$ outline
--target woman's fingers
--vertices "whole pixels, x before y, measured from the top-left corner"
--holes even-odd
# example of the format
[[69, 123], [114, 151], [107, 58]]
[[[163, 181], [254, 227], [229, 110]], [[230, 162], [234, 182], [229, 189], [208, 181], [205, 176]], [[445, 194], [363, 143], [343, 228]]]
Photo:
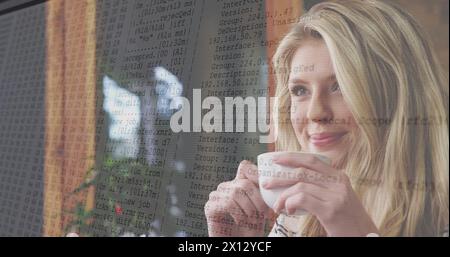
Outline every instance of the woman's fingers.
[[254, 206], [258, 213], [257, 212], [258, 217], [261, 215], [266, 215], [269, 208], [266, 204], [262, 198], [261, 194], [258, 187], [253, 183], [247, 179], [237, 179], [235, 183], [236, 183], [236, 185], [244, 190], [247, 196], [250, 200]]
[[[236, 201], [227, 195], [222, 192], [218, 191], [214, 191], [209, 194], [209, 199], [205, 206], [205, 213], [207, 218], [209, 222], [216, 223], [223, 223], [222, 217], [227, 214], [231, 216], [236, 224], [242, 223], [246, 218], [246, 214]], [[226, 225], [225, 223], [220, 225]]]
[[311, 196], [315, 198], [320, 201], [328, 201], [333, 197], [333, 193], [322, 187], [312, 184], [304, 183], [300, 182], [296, 184], [283, 191], [275, 203], [274, 208], [276, 212], [280, 212], [281, 210], [286, 208], [286, 200], [291, 197], [297, 194], [306, 194]]
[[297, 209], [302, 209], [316, 216], [317, 216], [325, 211], [326, 207], [325, 206], [325, 202], [321, 201], [315, 197], [306, 193], [300, 193], [293, 195], [286, 199], [285, 204], [285, 208], [288, 215], [294, 214]]
[[256, 219], [264, 217], [267, 213], [268, 207], [265, 203], [261, 196], [257, 187], [252, 182], [247, 179], [239, 179], [223, 183], [219, 185], [218, 190], [222, 192], [232, 199], [237, 202], [247, 216], [252, 219]]
[[248, 179], [256, 185], [260, 185], [258, 183], [258, 169], [256, 165], [249, 161], [245, 160], [244, 160], [240, 162], [237, 173], [236, 178], [237, 179]]
[[233, 181], [226, 182], [219, 184], [216, 191], [210, 192], [210, 197], [205, 206], [205, 214], [207, 218], [209, 235], [260, 235], [265, 223], [265, 218], [269, 217], [273, 212], [265, 203], [259, 191], [258, 176], [258, 170], [256, 165], [248, 161], [242, 161], [239, 166], [236, 177]]
[[223, 193], [225, 195], [231, 200], [235, 201], [243, 211], [246, 215], [248, 217], [254, 217], [256, 214], [257, 210], [248, 197], [244, 189], [239, 187], [235, 181], [231, 181], [229, 182], [225, 182], [219, 185], [218, 187], [218, 191]]

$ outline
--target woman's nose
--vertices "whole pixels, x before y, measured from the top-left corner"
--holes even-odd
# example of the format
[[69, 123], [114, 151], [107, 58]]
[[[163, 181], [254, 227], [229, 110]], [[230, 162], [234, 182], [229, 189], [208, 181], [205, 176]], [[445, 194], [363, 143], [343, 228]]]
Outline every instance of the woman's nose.
[[327, 98], [320, 95], [313, 95], [311, 99], [310, 103], [308, 107], [307, 117], [310, 121], [322, 123], [327, 122], [332, 119], [332, 113], [329, 107], [328, 99]]

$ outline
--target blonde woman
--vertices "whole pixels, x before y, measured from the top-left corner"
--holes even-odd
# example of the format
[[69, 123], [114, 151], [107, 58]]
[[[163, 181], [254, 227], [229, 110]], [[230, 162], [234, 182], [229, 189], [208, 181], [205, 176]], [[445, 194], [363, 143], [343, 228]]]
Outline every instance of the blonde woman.
[[[302, 151], [318, 153], [330, 158], [333, 165], [328, 165], [315, 158], [298, 159], [288, 155], [278, 158], [277, 163], [300, 168], [310, 174], [336, 178], [332, 183], [329, 179], [271, 181], [263, 187], [291, 186], [278, 199], [273, 211], [279, 214], [269, 236], [366, 236], [372, 234], [384, 236], [442, 236], [448, 228], [449, 210], [448, 79], [440, 66], [428, 40], [412, 17], [397, 7], [381, 1], [350, 0], [323, 3], [315, 6], [296, 24], [280, 43], [274, 58], [279, 105], [276, 109], [278, 138], [276, 144], [277, 150]], [[235, 180], [219, 184], [217, 190], [211, 193], [205, 208], [210, 236], [263, 236], [265, 222], [271, 211], [264, 203], [258, 189], [258, 179], [254, 164], [245, 161], [240, 164]], [[290, 215], [300, 208], [306, 210], [310, 215], [300, 216]]]

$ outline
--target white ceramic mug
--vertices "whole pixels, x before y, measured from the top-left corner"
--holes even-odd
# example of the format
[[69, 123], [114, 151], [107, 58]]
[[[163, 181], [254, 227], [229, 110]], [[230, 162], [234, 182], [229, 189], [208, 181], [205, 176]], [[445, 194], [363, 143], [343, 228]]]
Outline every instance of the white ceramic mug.
[[[289, 152], [286, 151], [282, 152], [269, 152], [258, 155], [257, 160], [258, 164], [259, 186], [261, 194], [265, 202], [269, 207], [273, 209], [276, 201], [284, 190], [285, 190], [289, 187], [279, 187], [272, 189], [266, 189], [262, 187], [263, 183], [271, 179], [276, 178], [295, 178], [298, 173], [300, 172], [298, 168], [290, 167], [277, 164], [273, 162], [273, 158], [277, 156], [288, 154], [299, 155], [313, 155], [315, 156], [324, 162], [330, 165], [331, 163], [330, 159], [327, 157], [319, 154], [303, 152]], [[307, 213], [303, 210], [299, 209], [295, 211], [295, 215], [303, 215]]]

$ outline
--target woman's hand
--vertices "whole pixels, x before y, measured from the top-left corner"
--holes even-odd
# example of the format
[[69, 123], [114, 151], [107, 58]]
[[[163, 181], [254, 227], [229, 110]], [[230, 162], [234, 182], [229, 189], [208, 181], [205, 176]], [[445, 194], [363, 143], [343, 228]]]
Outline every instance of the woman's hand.
[[378, 230], [366, 211], [353, 189], [349, 179], [343, 171], [336, 169], [313, 156], [301, 156], [287, 154], [274, 159], [274, 162], [281, 165], [292, 167], [299, 167], [303, 172], [301, 177], [294, 179], [275, 179], [268, 181], [262, 186], [268, 189], [279, 187], [291, 186], [283, 192], [277, 200], [274, 206], [274, 210], [278, 213], [283, 209], [289, 214], [295, 213], [296, 209], [302, 209], [307, 211], [316, 217], [324, 228], [329, 236], [365, 236], [370, 233], [378, 233]]
[[263, 236], [265, 220], [270, 210], [263, 200], [259, 191], [257, 166], [248, 161], [242, 161], [239, 165], [236, 178], [231, 181], [219, 184], [217, 190], [210, 193], [208, 202], [205, 205], [205, 214], [207, 219], [209, 236]]

